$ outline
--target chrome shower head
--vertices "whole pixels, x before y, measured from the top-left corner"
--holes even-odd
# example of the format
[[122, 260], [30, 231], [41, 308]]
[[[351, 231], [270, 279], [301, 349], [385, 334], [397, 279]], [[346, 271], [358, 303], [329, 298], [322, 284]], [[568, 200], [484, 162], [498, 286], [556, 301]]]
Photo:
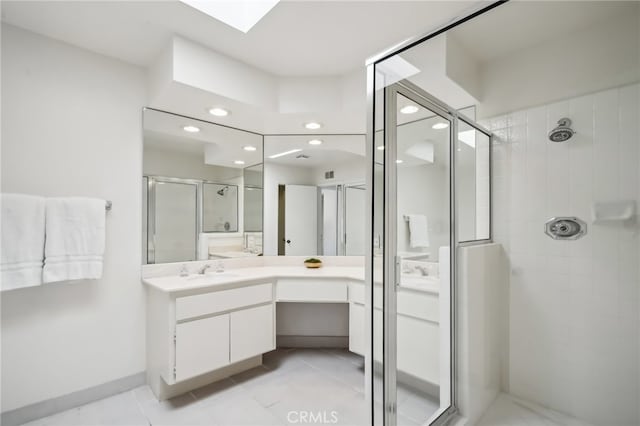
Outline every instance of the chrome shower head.
[[557, 122], [558, 126], [549, 132], [548, 136], [550, 141], [555, 142], [562, 142], [566, 141], [572, 137], [575, 132], [571, 128], [572, 121], [568, 118], [562, 118]]
[[229, 187], [227, 186], [225, 186], [225, 187], [217, 191], [217, 194], [223, 196], [225, 195], [225, 191], [227, 191]]

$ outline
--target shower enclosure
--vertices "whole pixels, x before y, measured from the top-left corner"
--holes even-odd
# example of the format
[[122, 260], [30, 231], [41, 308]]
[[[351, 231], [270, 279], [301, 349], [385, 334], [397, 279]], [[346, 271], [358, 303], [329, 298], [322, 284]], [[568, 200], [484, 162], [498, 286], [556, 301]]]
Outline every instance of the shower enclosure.
[[490, 240], [490, 132], [407, 79], [400, 79], [389, 63], [383, 60], [370, 69], [374, 88], [372, 134], [370, 140], [370, 158], [372, 162], [373, 214], [370, 259], [373, 273], [371, 277], [373, 329], [373, 424], [439, 423], [454, 411], [454, 351], [456, 251], [460, 243], [471, 244]]
[[[368, 61], [368, 147], [371, 220], [368, 227], [368, 315], [371, 319], [370, 389], [373, 424], [380, 425], [442, 424], [453, 413], [464, 414], [469, 424], [578, 424], [626, 426], [640, 424], [640, 268], [640, 224], [638, 214], [640, 191], [640, 2], [507, 2], [501, 1], [481, 7], [422, 37], [410, 40]], [[482, 311], [482, 325], [474, 329], [468, 321]], [[500, 263], [483, 256], [483, 250], [499, 253]], [[480, 291], [499, 279], [505, 282], [484, 293]], [[482, 254], [468, 263], [470, 252]], [[469, 382], [476, 381], [479, 387], [470, 390]]]

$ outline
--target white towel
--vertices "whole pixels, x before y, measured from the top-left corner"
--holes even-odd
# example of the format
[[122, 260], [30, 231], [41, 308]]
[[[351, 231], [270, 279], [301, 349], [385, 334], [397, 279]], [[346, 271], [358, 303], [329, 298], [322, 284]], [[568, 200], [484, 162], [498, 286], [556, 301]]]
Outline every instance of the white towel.
[[48, 283], [61, 281], [85, 279], [98, 279], [102, 277], [104, 247], [105, 249], [105, 200], [85, 198], [49, 198], [46, 203], [46, 226], [45, 259], [43, 274], [43, 282]]
[[7, 290], [33, 286], [42, 284], [42, 278], [44, 255], [45, 233], [45, 199], [41, 197], [17, 194], [1, 194], [1, 248], [0, 265], [1, 277], [0, 290]]
[[429, 247], [427, 219], [425, 215], [411, 214], [407, 215], [409, 220], [410, 242], [410, 248], [418, 248]]

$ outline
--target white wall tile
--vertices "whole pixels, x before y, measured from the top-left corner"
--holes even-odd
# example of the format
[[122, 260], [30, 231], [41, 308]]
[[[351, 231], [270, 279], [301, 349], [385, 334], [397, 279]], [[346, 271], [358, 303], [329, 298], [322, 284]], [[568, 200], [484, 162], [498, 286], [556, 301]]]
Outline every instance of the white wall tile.
[[[631, 199], [640, 205], [640, 85], [636, 84], [510, 114], [499, 119], [487, 121], [492, 129], [507, 133], [506, 164], [500, 175], [500, 191], [493, 202], [501, 220], [494, 222], [494, 238], [506, 246], [510, 261], [509, 387], [513, 394], [597, 424], [640, 424], [637, 402], [640, 398], [640, 314], [640, 223], [593, 224], [590, 210], [594, 201]], [[588, 235], [576, 241], [555, 241], [544, 234], [544, 223], [549, 217], [563, 215], [580, 217], [587, 223]], [[547, 132], [564, 116], [571, 118], [576, 134], [566, 143], [550, 143]]]

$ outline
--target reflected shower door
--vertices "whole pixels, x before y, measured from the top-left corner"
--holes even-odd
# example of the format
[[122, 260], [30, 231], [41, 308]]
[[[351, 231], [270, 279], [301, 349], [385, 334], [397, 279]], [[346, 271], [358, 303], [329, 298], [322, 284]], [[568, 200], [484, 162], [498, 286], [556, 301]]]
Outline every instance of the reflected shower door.
[[197, 260], [197, 243], [198, 231], [197, 226], [198, 220], [197, 213], [198, 209], [197, 190], [197, 183], [182, 183], [154, 180], [152, 190], [153, 196], [149, 204], [155, 207], [150, 212], [150, 232], [152, 244], [149, 245], [150, 255], [149, 263], [160, 263]]

